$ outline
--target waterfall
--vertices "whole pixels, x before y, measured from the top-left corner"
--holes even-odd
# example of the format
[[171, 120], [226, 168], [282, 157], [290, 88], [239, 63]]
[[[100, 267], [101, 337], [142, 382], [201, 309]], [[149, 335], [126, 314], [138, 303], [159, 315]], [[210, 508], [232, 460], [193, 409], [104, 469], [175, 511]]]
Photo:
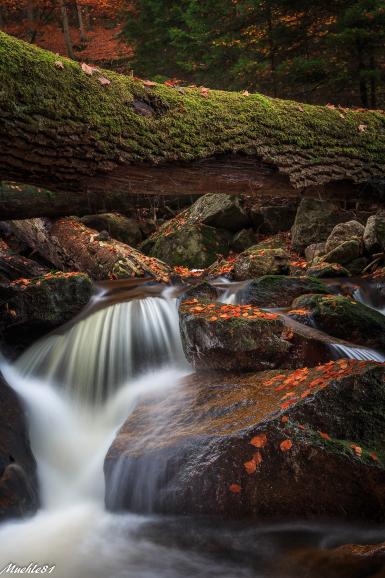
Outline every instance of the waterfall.
[[66, 390], [70, 396], [100, 404], [127, 381], [149, 371], [172, 364], [182, 368], [186, 363], [181, 344], [176, 299], [167, 298], [167, 292], [165, 297], [149, 297], [116, 304], [94, 312], [63, 332], [54, 333], [37, 342], [20, 357], [17, 363], [18, 370], [25, 376], [33, 376]]
[[385, 356], [378, 352], [372, 349], [363, 347], [353, 346], [349, 346], [341, 344], [331, 344], [330, 346], [332, 350], [336, 352], [338, 358], [342, 357], [352, 359], [358, 360], [367, 361], [385, 362]]

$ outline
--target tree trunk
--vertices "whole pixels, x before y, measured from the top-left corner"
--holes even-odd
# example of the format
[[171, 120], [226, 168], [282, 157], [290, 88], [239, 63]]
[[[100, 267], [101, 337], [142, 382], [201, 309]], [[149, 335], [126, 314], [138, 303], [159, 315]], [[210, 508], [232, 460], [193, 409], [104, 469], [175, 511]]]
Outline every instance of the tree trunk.
[[[359, 184], [385, 177], [385, 115], [380, 112], [366, 112], [307, 105], [262, 96], [187, 88], [177, 89], [159, 84], [147, 86], [143, 81], [107, 71], [87, 75], [77, 63], [63, 59], [64, 70], [56, 65], [57, 56], [0, 33], [0, 180], [14, 180], [46, 187], [53, 191], [67, 192], [70, 206], [75, 192], [83, 202], [100, 197], [99, 203], [109, 196], [124, 198], [131, 194], [174, 194], [218, 192], [257, 194], [284, 184], [290, 190], [325, 186], [343, 181]], [[100, 75], [112, 81], [106, 85], [99, 82]]]
[[78, 220], [74, 218], [63, 218], [53, 223], [45, 219], [36, 219], [13, 221], [12, 224], [15, 234], [46, 259], [61, 270], [68, 271], [80, 271], [87, 274], [95, 280], [119, 279], [148, 276], [160, 282], [170, 282], [171, 271], [169, 267], [157, 259], [148, 257], [127, 245], [98, 233], [98, 231], [88, 228]]
[[85, 43], [87, 41], [82, 12], [82, 8], [81, 4], [77, 1], [76, 0], [76, 5], [78, 20], [79, 25], [80, 37], [81, 42]]
[[61, 13], [62, 24], [63, 30], [67, 51], [68, 57], [74, 60], [76, 59], [73, 49], [72, 39], [71, 38], [67, 11], [66, 0], [59, 0], [59, 4]]

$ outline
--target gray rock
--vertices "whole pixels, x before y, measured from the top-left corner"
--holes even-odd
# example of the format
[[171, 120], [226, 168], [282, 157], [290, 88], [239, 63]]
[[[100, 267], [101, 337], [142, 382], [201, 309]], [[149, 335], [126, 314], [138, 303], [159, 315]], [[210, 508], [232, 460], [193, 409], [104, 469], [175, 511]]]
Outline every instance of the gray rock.
[[325, 251], [327, 254], [335, 249], [340, 245], [346, 241], [355, 240], [362, 242], [363, 237], [365, 228], [360, 222], [353, 220], [344, 223], [340, 223], [336, 225], [333, 229], [326, 242]]
[[346, 241], [337, 246], [337, 247], [325, 255], [322, 259], [323, 262], [332, 263], [336, 263], [342, 265], [346, 265], [350, 263], [358, 258], [362, 255], [362, 243], [357, 240], [349, 240], [351, 241]]
[[250, 225], [249, 217], [241, 206], [238, 197], [225, 194], [215, 193], [211, 194], [207, 194], [198, 199], [190, 208], [186, 217], [187, 221], [197, 222], [214, 227], [225, 229], [232, 231], [238, 231]]
[[231, 248], [236, 252], [242, 252], [252, 246], [256, 244], [256, 235], [253, 229], [243, 229], [236, 233], [233, 238], [231, 242]]
[[365, 228], [363, 239], [366, 250], [370, 253], [374, 253], [379, 252], [385, 250], [385, 212], [382, 211], [368, 218]]
[[305, 257], [308, 262], [312, 262], [315, 258], [323, 256], [326, 252], [325, 247], [325, 242], [320, 242], [322, 243], [314, 243], [308, 246], [305, 250]]

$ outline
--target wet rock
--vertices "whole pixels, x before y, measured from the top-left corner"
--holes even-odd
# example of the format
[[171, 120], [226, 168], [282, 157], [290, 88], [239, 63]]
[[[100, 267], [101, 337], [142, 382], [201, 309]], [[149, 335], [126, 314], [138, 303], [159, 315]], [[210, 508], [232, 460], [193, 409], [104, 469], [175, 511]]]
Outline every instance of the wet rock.
[[0, 313], [0, 334], [7, 344], [15, 343], [23, 349], [39, 336], [61, 325], [78, 314], [88, 302], [93, 292], [93, 284], [87, 275], [80, 273], [51, 273], [31, 280], [21, 279], [5, 284], [0, 285], [0, 299], [2, 303]]
[[200, 223], [217, 228], [225, 229], [231, 231], [238, 231], [250, 225], [249, 218], [241, 205], [238, 197], [219, 193], [207, 194], [201, 197], [188, 209], [185, 217], [188, 222]]
[[[119, 213], [101, 213], [103, 214], [88, 215], [81, 218], [81, 222], [87, 226], [101, 232], [106, 230], [112, 238], [135, 247], [142, 241], [142, 233], [138, 222], [134, 219], [125, 216]], [[99, 239], [103, 241], [108, 239]]]
[[376, 364], [341, 360], [311, 369], [304, 368], [293, 371], [262, 372], [242, 375], [224, 374], [191, 375], [170, 395], [144, 400], [125, 423], [109, 450], [105, 464], [107, 506], [114, 510], [129, 510], [184, 514], [222, 515], [229, 518], [276, 519], [313, 519], [370, 520], [383, 523], [385, 519], [384, 501], [385, 479], [384, 459], [385, 439], [385, 392], [383, 384], [385, 368]]
[[269, 274], [275, 275], [286, 274], [289, 272], [289, 265], [290, 257], [287, 251], [281, 248], [273, 249], [264, 249], [258, 244], [248, 249], [239, 255], [236, 259], [233, 266], [233, 278], [236, 280], [245, 280]]
[[231, 247], [236, 253], [242, 252], [252, 246], [256, 244], [256, 235], [253, 229], [243, 229], [235, 234], [231, 242]]
[[307, 293], [321, 293], [326, 294], [329, 292], [326, 286], [317, 279], [305, 276], [292, 277], [281, 275], [267, 275], [251, 281], [242, 292], [242, 302], [261, 307], [282, 307], [289, 306], [295, 298]]
[[366, 250], [370, 253], [374, 253], [379, 252], [385, 250], [385, 211], [381, 211], [374, 215], [369, 217], [366, 224], [363, 239]]
[[343, 243], [347, 241], [355, 240], [362, 244], [365, 227], [357, 221], [353, 220], [345, 223], [340, 223], [334, 227], [327, 240], [325, 248], [325, 253], [329, 253], [335, 249]]
[[241, 306], [223, 305], [216, 303], [210, 304], [195, 300], [184, 302], [180, 308], [180, 326], [184, 352], [189, 362], [197, 369], [210, 369], [240, 370], [265, 369], [279, 366], [291, 346], [282, 336], [284, 325], [277, 315], [260, 311], [259, 309], [248, 306]]
[[352, 240], [344, 242], [322, 257], [322, 261], [330, 263], [336, 263], [342, 265], [346, 265], [360, 257], [362, 254], [362, 245], [360, 241], [356, 240]]
[[355, 259], [348, 264], [346, 266], [352, 276], [357, 276], [361, 275], [363, 271], [367, 266], [369, 264], [369, 260], [365, 257], [360, 257], [356, 259]]
[[307, 270], [307, 275], [318, 278], [350, 277], [350, 273], [348, 269], [339, 264], [335, 263], [320, 262], [310, 266]]
[[158, 237], [154, 245], [150, 251], [150, 255], [159, 259], [170, 265], [177, 266], [185, 266], [189, 268], [205, 268], [212, 264], [216, 259], [218, 255], [226, 255], [229, 251], [229, 237], [226, 232], [204, 225], [196, 224], [194, 225], [186, 225], [171, 232]]
[[303, 295], [294, 300], [293, 305], [293, 309], [307, 309], [311, 311], [312, 317], [316, 327], [324, 331], [330, 335], [343, 339], [347, 338], [353, 343], [378, 349], [385, 350], [385, 316], [373, 309], [346, 297], [335, 295], [326, 296], [318, 295]]
[[348, 211], [344, 212], [331, 202], [310, 198], [305, 198], [301, 200], [292, 229], [292, 242], [294, 250], [302, 253], [310, 244], [326, 241], [336, 224], [343, 222], [348, 221], [352, 218], [352, 214]]
[[36, 511], [39, 502], [38, 495], [38, 485], [36, 471], [36, 463], [31, 451], [28, 433], [23, 409], [17, 396], [14, 392], [6, 383], [0, 373], [0, 520], [17, 517], [21, 517]]
[[305, 250], [305, 257], [307, 261], [311, 262], [316, 258], [325, 255], [326, 251], [325, 246], [325, 242], [320, 242], [322, 243], [314, 243], [308, 246]]

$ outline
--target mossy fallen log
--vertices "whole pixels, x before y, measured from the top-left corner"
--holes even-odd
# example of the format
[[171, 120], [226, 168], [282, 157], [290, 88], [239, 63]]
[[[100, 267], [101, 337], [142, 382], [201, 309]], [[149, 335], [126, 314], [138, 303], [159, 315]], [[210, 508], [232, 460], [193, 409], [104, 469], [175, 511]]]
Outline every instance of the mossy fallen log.
[[197, 88], [178, 88], [146, 82], [107, 71], [94, 70], [92, 75], [86, 74], [79, 64], [0, 33], [0, 180], [12, 180], [46, 187], [53, 191], [68, 191], [71, 206], [74, 191], [92, 199], [110, 190], [123, 198], [129, 194], [182, 194], [215, 192], [248, 193], [271, 189], [276, 192], [323, 186], [342, 181], [359, 184], [385, 179], [385, 114], [381, 111], [361, 111], [309, 105], [269, 98], [259, 94], [249, 95]]

